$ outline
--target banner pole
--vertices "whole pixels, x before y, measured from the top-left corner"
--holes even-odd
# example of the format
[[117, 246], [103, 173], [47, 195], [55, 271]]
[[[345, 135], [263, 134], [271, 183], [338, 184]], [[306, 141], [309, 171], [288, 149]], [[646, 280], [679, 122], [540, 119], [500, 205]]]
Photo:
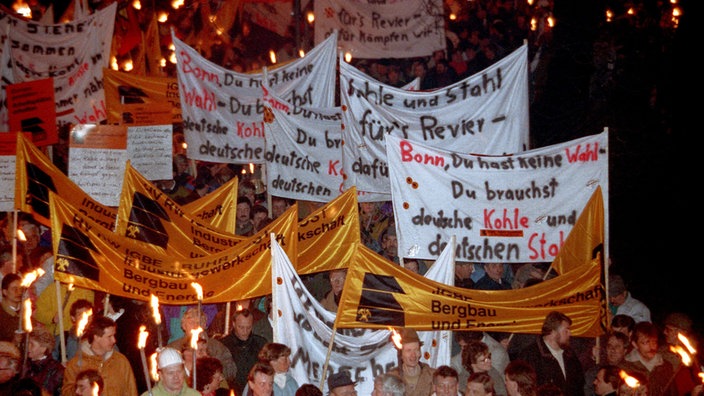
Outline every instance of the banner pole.
[[61, 358], [62, 364], [66, 365], [67, 361], [66, 344], [65, 336], [64, 332], [63, 313], [63, 306], [66, 304], [62, 304], [60, 280], [55, 280], [55, 286], [57, 302], [57, 310], [59, 331]]
[[336, 320], [333, 325], [331, 338], [329, 344], [326, 357], [324, 364], [322, 373], [321, 378], [321, 382], [319, 387], [321, 390], [324, 389], [325, 380], [326, 380], [327, 371], [332, 350], [336, 333], [337, 325]]

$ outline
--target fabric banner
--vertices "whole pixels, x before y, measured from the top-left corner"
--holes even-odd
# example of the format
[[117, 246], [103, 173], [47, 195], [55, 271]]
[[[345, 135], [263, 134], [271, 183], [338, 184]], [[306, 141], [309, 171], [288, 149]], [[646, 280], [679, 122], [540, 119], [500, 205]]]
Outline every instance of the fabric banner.
[[182, 123], [182, 116], [177, 77], [153, 77], [141, 76], [130, 73], [116, 71], [106, 68], [103, 68], [105, 97], [107, 108], [107, 120], [109, 124], [124, 123], [123, 114], [129, 111], [129, 105], [142, 104], [148, 106], [169, 104], [172, 111], [172, 123]]
[[314, 4], [315, 22], [315, 42], [319, 43], [337, 32], [339, 45], [342, 51], [350, 52], [354, 58], [403, 58], [428, 56], [437, 50], [446, 50], [446, 44], [443, 0], [401, 0], [378, 2], [354, 0], [316, 0]]
[[420, 330], [453, 330], [515, 332], [540, 334], [544, 319], [549, 312], [559, 309], [573, 320], [571, 331], [574, 336], [595, 337], [603, 334], [605, 291], [600, 281], [601, 265], [595, 260], [575, 270], [526, 288], [502, 291], [488, 291], [459, 288], [426, 279], [385, 260], [366, 247], [360, 246], [358, 253], [348, 271], [335, 323], [338, 328], [362, 328], [411, 327]]
[[13, 212], [15, 208], [15, 185], [17, 141], [16, 133], [0, 133], [0, 212]]
[[235, 177], [219, 187], [215, 190], [196, 200], [182, 206], [185, 211], [191, 214], [200, 223], [205, 224], [224, 232], [231, 233], [235, 233], [236, 211], [236, 206], [238, 195], [238, 184], [239, 178]]
[[115, 231], [118, 235], [125, 236], [148, 244], [154, 252], [171, 255], [180, 258], [191, 258], [205, 256], [235, 247], [247, 238], [223, 231], [206, 225], [198, 221], [193, 214], [185, 210], [165, 193], [142, 175], [128, 162], [125, 169], [118, 211], [118, 219]]
[[601, 257], [606, 257], [605, 246], [605, 221], [604, 200], [601, 187], [597, 186], [586, 206], [582, 211], [564, 243], [560, 248], [558, 256], [552, 262], [551, 267], [561, 274], [565, 273], [593, 260], [598, 257], [597, 254]]
[[266, 139], [266, 148], [267, 190], [269, 194], [292, 199], [320, 202], [327, 202], [340, 195], [343, 190], [342, 163], [341, 164], [342, 144], [341, 135], [342, 115], [339, 107], [322, 108], [304, 107], [295, 107], [271, 94], [264, 87], [264, 100], [268, 111], [264, 119]]
[[89, 195], [63, 173], [26, 137], [17, 133], [16, 173], [15, 186], [15, 206], [18, 210], [32, 214], [37, 221], [50, 228], [49, 193], [55, 192], [76, 207], [78, 211], [108, 230], [114, 230], [117, 213], [114, 209], [103, 205]]
[[356, 248], [360, 241], [360, 234], [359, 215], [356, 189], [352, 188], [341, 195], [315, 211], [299, 222], [298, 231], [298, 260], [297, 273], [305, 274], [346, 267], [356, 252]]
[[389, 179], [389, 164], [384, 143], [386, 136], [395, 136], [420, 142], [434, 148], [480, 154], [499, 155], [523, 151], [529, 149], [529, 114], [527, 56], [527, 45], [525, 44], [507, 56], [484, 70], [452, 85], [430, 92], [407, 91], [378, 82], [340, 58], [341, 102], [344, 108], [343, 149], [343, 164], [346, 177], [345, 186], [357, 185], [357, 190], [389, 194], [391, 190]]
[[[188, 145], [187, 154], [190, 159], [222, 163], [265, 163], [264, 106], [262, 99], [262, 83], [263, 73], [243, 74], [226, 69], [207, 60], [195, 50], [178, 39], [172, 32], [172, 38], [176, 48], [177, 68], [185, 138]], [[278, 96], [297, 106], [334, 107], [336, 72], [337, 38], [334, 34], [327, 40], [314, 48], [304, 57], [267, 72], [267, 83]]]
[[5, 20], [5, 26], [11, 25], [9, 32], [9, 40], [13, 43], [9, 50], [9, 56], [11, 60], [12, 84], [52, 77], [54, 81], [57, 123], [59, 127], [69, 124], [99, 123], [107, 118], [103, 84], [103, 68], [108, 67], [114, 27], [117, 3], [113, 3], [83, 18], [57, 25], [46, 25], [10, 14], [0, 9], [0, 20]]
[[[308, 383], [320, 385], [325, 394], [328, 394], [327, 384], [321, 382], [327, 364], [326, 378], [337, 371], [349, 371], [353, 380], [358, 382], [356, 388], [358, 394], [372, 394], [374, 377], [398, 365], [399, 355], [390, 339], [391, 331], [385, 327], [377, 330], [361, 328], [349, 329], [339, 329], [334, 327], [335, 313], [325, 310], [309, 292], [303, 284], [286, 254], [276, 242], [272, 240], [272, 308], [274, 314], [274, 342], [285, 342], [292, 350], [290, 371], [299, 384]], [[449, 364], [451, 339], [448, 331], [419, 331], [419, 337], [424, 343], [422, 350], [422, 361], [434, 367], [444, 364]], [[455, 274], [453, 268], [444, 266], [431, 275], [442, 277]], [[329, 358], [326, 361], [329, 342], [333, 343]]]
[[295, 255], [297, 250], [297, 204], [290, 208], [261, 231], [236, 247], [203, 257], [182, 259], [156, 252], [148, 245], [106, 230], [80, 213], [56, 194], [50, 193], [52, 243], [55, 260], [54, 279], [81, 287], [134, 299], [148, 301], [153, 293], [163, 304], [178, 305], [189, 305], [197, 302], [196, 291], [190, 284], [197, 281], [203, 289], [203, 303], [224, 303], [230, 301], [264, 296], [271, 293], [271, 246], [269, 235], [273, 233], [277, 241], [288, 254]]
[[398, 244], [399, 256], [432, 259], [440, 253], [446, 240], [455, 235], [457, 239], [457, 258], [464, 261], [514, 263], [537, 262], [551, 262], [557, 255], [567, 236], [596, 188], [601, 185], [604, 195], [604, 201], [608, 202], [608, 146], [607, 131], [559, 144], [506, 156], [487, 156], [469, 155], [433, 148], [422, 143], [387, 135], [386, 140]]

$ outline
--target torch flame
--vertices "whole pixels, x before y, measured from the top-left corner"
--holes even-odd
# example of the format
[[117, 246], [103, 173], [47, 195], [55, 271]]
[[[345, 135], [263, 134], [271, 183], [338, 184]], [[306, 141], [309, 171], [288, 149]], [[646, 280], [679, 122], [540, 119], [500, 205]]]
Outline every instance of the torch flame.
[[69, 291], [73, 291], [74, 289], [74, 285], [73, 283], [69, 283], [67, 286], [67, 290]]
[[681, 343], [685, 346], [690, 354], [695, 354], [697, 351], [693, 346], [687, 337], [681, 333], [678, 333], [678, 338]]
[[631, 388], [635, 388], [639, 386], [639, 381], [635, 378], [629, 375], [623, 370], [621, 370], [619, 374], [626, 384], [628, 386]]
[[197, 297], [200, 302], [203, 298], [203, 293], [201, 285], [196, 282], [192, 282], [191, 285], [196, 291]]
[[190, 346], [195, 350], [199, 349], [198, 348], [198, 342], [199, 334], [204, 330], [200, 326], [196, 329], [191, 330], [191, 335]]
[[83, 334], [85, 327], [87, 324], [89, 319], [92, 315], [93, 314], [92, 309], [90, 309], [83, 312], [78, 322], [77, 323], [77, 335], [79, 339]]
[[402, 349], [402, 338], [400, 334], [394, 328], [390, 327], [389, 328], [389, 329], [392, 333], [391, 339], [398, 350]]
[[691, 366], [692, 362], [692, 358], [690, 354], [688, 353], [686, 349], [678, 345], [674, 346], [671, 346], [670, 349], [673, 353], [679, 354], [683, 364], [688, 367]]
[[42, 276], [45, 272], [42, 268], [38, 268], [26, 274], [25, 275], [22, 279], [21, 283], [21, 287], [25, 288], [30, 286], [37, 278]]
[[91, 392], [92, 396], [99, 396], [99, 390], [100, 390], [99, 386], [97, 382], [93, 382], [92, 385]]
[[150, 374], [151, 378], [155, 381], [159, 381], [159, 377], [157, 369], [157, 352], [155, 352], [150, 355]]
[[150, 298], [151, 298], [150, 303], [152, 309], [154, 320], [157, 326], [160, 325], [162, 320], [159, 311], [159, 301], [157, 297], [151, 293]]
[[144, 349], [146, 345], [146, 341], [149, 334], [146, 330], [146, 326], [145, 325], [141, 325], [139, 329], [138, 344], [138, 348], [140, 349]]
[[33, 329], [31, 320], [32, 310], [32, 301], [28, 298], [24, 300], [24, 306], [23, 310], [24, 314], [23, 323], [23, 327], [24, 331], [28, 333], [32, 331]]

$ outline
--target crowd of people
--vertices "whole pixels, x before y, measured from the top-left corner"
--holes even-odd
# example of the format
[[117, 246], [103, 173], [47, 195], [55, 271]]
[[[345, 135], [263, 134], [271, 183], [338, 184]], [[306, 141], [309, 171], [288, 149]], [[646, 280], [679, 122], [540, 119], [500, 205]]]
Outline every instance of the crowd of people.
[[[206, 304], [202, 306], [160, 306], [161, 327], [156, 325], [150, 304], [80, 288], [54, 287], [50, 229], [34, 221], [31, 215], [19, 212], [16, 223], [26, 236], [13, 255], [10, 237], [0, 247], [0, 274], [2, 289], [0, 317], [0, 395], [14, 395], [30, 387], [44, 395], [88, 395], [98, 386], [101, 395], [187, 395], [292, 396], [319, 392], [315, 384], [299, 384], [289, 372], [291, 350], [286, 344], [273, 342], [270, 296], [233, 302], [236, 307], [230, 318], [224, 304]], [[431, 367], [422, 361], [421, 342], [414, 329], [403, 329], [399, 365], [379, 376], [374, 393], [410, 396], [451, 395], [578, 395], [699, 396], [702, 382], [696, 352], [690, 352], [696, 364], [688, 363], [676, 349], [687, 346], [681, 336], [696, 349], [698, 342], [692, 319], [680, 312], [673, 312], [661, 323], [653, 323], [649, 307], [631, 294], [623, 277], [614, 271], [609, 275], [607, 294], [611, 320], [607, 334], [597, 339], [570, 336], [571, 319], [557, 310], [546, 316], [540, 335], [483, 331], [453, 331], [453, 356], [447, 366]], [[529, 287], [555, 275], [546, 263], [519, 264], [456, 262], [455, 286], [483, 290], [506, 290]], [[421, 275], [434, 264], [430, 261], [399, 257], [392, 202], [365, 202], [359, 204], [361, 241], [386, 259]], [[246, 218], [251, 223], [245, 236], [285, 212], [295, 202], [278, 197], [270, 197], [254, 178], [258, 172], [240, 174], [237, 223]], [[302, 276], [307, 287], [325, 309], [336, 313], [345, 282], [346, 268]], [[355, 383], [341, 372], [329, 375], [330, 392], [340, 396], [351, 396]], [[142, 353], [157, 356], [158, 380], [154, 381], [143, 376]], [[32, 302], [32, 330], [24, 330], [22, 304], [28, 300]], [[138, 325], [145, 325], [152, 336], [142, 350], [138, 345]], [[24, 283], [27, 274], [41, 267], [47, 271], [28, 285]], [[6, 215], [2, 229], [10, 236], [12, 218]], [[194, 349], [191, 334], [202, 329]], [[63, 328], [60, 324], [59, 303], [63, 308]]]
[[[16, 223], [26, 237], [13, 253], [12, 216], [4, 215], [0, 243], [1, 308], [0, 313], [0, 395], [153, 395], [322, 396], [317, 384], [298, 384], [289, 372], [291, 349], [272, 340], [270, 297], [235, 302], [238, 308], [229, 319], [223, 305], [161, 307], [165, 325], [156, 326], [148, 303], [60, 285], [58, 297], [54, 286], [50, 230], [20, 212]], [[451, 364], [432, 368], [421, 360], [421, 342], [413, 329], [403, 329], [400, 366], [374, 377], [374, 396], [505, 396], [593, 396], [697, 396], [702, 394], [699, 361], [689, 365], [676, 350], [683, 345], [681, 334], [696, 346], [697, 337], [691, 317], [674, 311], [660, 323], [653, 323], [648, 307], [631, 295], [624, 280], [616, 274], [609, 278], [608, 301], [612, 314], [609, 331], [597, 340], [570, 337], [571, 319], [557, 310], [546, 317], [540, 335], [455, 331]], [[529, 8], [528, 3], [495, 0], [468, 2], [456, 20], [447, 23], [447, 48], [428, 57], [403, 59], [354, 60], [354, 65], [380, 81], [399, 88], [418, 76], [422, 91], [449, 85], [483, 69], [528, 41], [531, 61], [531, 99], [539, 95], [547, 60], [538, 56], [550, 42], [550, 27], [544, 24], [532, 29], [531, 18], [545, 22], [553, 6], [545, 0]], [[182, 205], [213, 191], [232, 178], [240, 177], [236, 235], [248, 236], [255, 233], [294, 204], [288, 199], [268, 195], [259, 174], [239, 165], [206, 163], [189, 159], [182, 144], [184, 136], [174, 129], [174, 179], [155, 182], [161, 189]], [[505, 290], [528, 287], [552, 276], [548, 264], [516, 264], [456, 262], [454, 285], [482, 290]], [[399, 256], [391, 202], [366, 202], [358, 204], [362, 243], [385, 258], [422, 275], [433, 263]], [[178, 17], [177, 35], [219, 64], [240, 71], [255, 71], [268, 62], [261, 54], [243, 53], [216, 40], [204, 49], [194, 29], [193, 6]], [[592, 94], [596, 99], [607, 95], [619, 70], [623, 44], [606, 37], [594, 48]], [[325, 308], [335, 313], [344, 284], [345, 269], [305, 276], [306, 285]], [[355, 383], [346, 371], [329, 374], [328, 390], [334, 396], [356, 396]], [[156, 353], [157, 381], [145, 379], [142, 355]], [[22, 331], [22, 303], [28, 298], [32, 303], [32, 331]], [[147, 323], [151, 336], [142, 350], [138, 346], [138, 325]], [[302, 201], [298, 202], [301, 219], [322, 203]], [[289, 42], [277, 52], [279, 62], [296, 57]], [[39, 267], [46, 273], [29, 285], [23, 285], [24, 276]], [[196, 349], [189, 343], [189, 333], [201, 327]]]

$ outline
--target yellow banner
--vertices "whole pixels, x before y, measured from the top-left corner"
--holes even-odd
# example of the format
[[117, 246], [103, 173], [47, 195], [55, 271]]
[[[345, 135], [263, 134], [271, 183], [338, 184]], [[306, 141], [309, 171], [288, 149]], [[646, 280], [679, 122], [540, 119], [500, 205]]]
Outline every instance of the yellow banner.
[[113, 70], [108, 68], [103, 68], [103, 81], [107, 111], [107, 119], [109, 124], [123, 123], [123, 112], [130, 112], [128, 104], [170, 104], [172, 111], [172, 123], [182, 123], [182, 116], [178, 85], [176, 77], [162, 77], [137, 75]]
[[37, 221], [46, 226], [50, 226], [49, 191], [53, 192], [65, 198], [83, 214], [92, 219], [106, 229], [114, 230], [117, 213], [116, 209], [105, 206], [93, 199], [63, 173], [27, 138], [23, 134], [17, 133], [15, 197], [15, 206], [18, 210], [32, 214]]
[[236, 217], [236, 206], [238, 194], [238, 178], [234, 177], [214, 191], [194, 201], [182, 206], [185, 211], [189, 213], [202, 224], [206, 224], [224, 232], [230, 233], [234, 233]]
[[595, 261], [579, 269], [526, 288], [503, 291], [487, 291], [459, 288], [432, 281], [388, 261], [364, 246], [360, 246], [353, 262], [348, 271], [335, 324], [341, 328], [368, 328], [409, 327], [419, 330], [453, 330], [517, 332], [539, 334], [545, 317], [550, 311], [559, 310], [574, 320], [571, 328], [573, 335], [591, 337], [603, 334], [602, 317], [606, 312], [602, 309], [605, 293], [600, 281], [600, 264]]
[[360, 241], [360, 230], [356, 188], [353, 187], [315, 211], [299, 222], [298, 239], [299, 243], [298, 264], [297, 273], [302, 274], [313, 273], [328, 270], [347, 267], [355, 253]]
[[275, 233], [277, 242], [290, 257], [297, 253], [297, 204], [293, 206], [264, 229], [237, 246], [205, 257], [177, 260], [173, 256], [155, 252], [145, 244], [106, 230], [82, 215], [72, 206], [56, 194], [50, 193], [49, 203], [52, 213], [51, 219], [52, 241], [55, 260], [55, 279], [81, 287], [134, 299], [149, 300], [151, 294], [156, 295], [161, 303], [176, 305], [192, 304], [198, 301], [196, 291], [190, 284], [195, 281], [201, 286], [203, 295], [202, 303], [217, 303], [263, 296], [271, 293], [271, 233]]
[[602, 191], [600, 186], [599, 185], [592, 195], [560, 249], [558, 255], [553, 261], [551, 265], [560, 275], [594, 260], [599, 252], [599, 257], [604, 257], [604, 242], [605, 238], [604, 223], [604, 208]]
[[128, 161], [125, 168], [125, 172], [118, 210], [118, 219], [115, 233], [149, 244], [155, 253], [165, 253], [183, 258], [190, 258], [203, 256], [235, 247], [247, 238], [222, 231], [202, 224], [189, 212], [175, 202], [165, 193], [139, 173]]

